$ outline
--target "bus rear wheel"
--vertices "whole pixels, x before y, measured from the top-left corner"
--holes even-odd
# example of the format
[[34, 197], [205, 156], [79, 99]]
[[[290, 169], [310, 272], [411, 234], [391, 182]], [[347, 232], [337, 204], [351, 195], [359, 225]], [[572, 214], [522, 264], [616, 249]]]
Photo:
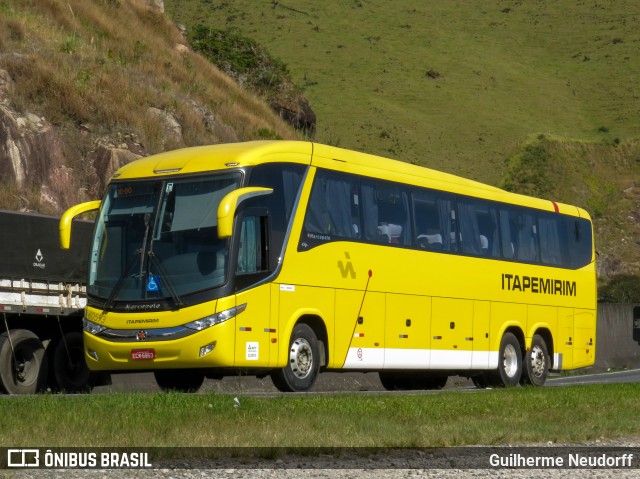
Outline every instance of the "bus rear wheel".
[[477, 376], [472, 378], [475, 385], [480, 388], [489, 387], [513, 387], [519, 384], [522, 374], [522, 350], [519, 342], [515, 335], [510, 332], [506, 332], [502, 338], [499, 351], [499, 356], [498, 369], [491, 371], [486, 371]]
[[309, 390], [313, 385], [317, 379], [319, 368], [319, 358], [320, 360], [318, 341], [316, 336], [312, 328], [306, 324], [302, 323], [295, 326], [290, 339], [288, 364], [283, 368], [272, 373], [271, 378], [273, 383], [277, 389], [283, 392], [300, 392]]
[[550, 360], [546, 343], [540, 334], [533, 335], [531, 347], [526, 353], [524, 359], [524, 369], [521, 380], [522, 384], [528, 384], [536, 386], [543, 386], [549, 373]]
[[160, 370], [154, 371], [154, 376], [159, 388], [163, 391], [167, 392], [171, 391], [189, 393], [194, 393], [198, 391], [204, 382], [205, 377], [205, 373], [196, 369], [177, 369], [175, 370]]
[[47, 364], [44, 346], [36, 334], [28, 330], [17, 329], [0, 335], [0, 388], [9, 394], [32, 394], [43, 390], [46, 384], [47, 374]]
[[522, 374], [522, 355], [519, 341], [513, 333], [508, 332], [504, 334], [501, 342], [499, 356], [499, 363], [497, 373], [501, 386], [510, 387], [518, 385]]

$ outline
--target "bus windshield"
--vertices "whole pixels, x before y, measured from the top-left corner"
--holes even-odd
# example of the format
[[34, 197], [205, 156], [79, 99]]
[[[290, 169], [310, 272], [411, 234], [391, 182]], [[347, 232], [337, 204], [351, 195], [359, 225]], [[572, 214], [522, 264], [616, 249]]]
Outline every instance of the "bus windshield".
[[180, 305], [183, 296], [217, 287], [225, 282], [227, 274], [228, 241], [217, 238], [217, 207], [226, 194], [240, 186], [241, 178], [240, 173], [192, 178], [157, 181], [118, 182], [110, 185], [103, 202], [92, 246], [88, 290], [89, 295], [103, 299], [109, 304], [115, 301], [146, 301], [169, 299]]

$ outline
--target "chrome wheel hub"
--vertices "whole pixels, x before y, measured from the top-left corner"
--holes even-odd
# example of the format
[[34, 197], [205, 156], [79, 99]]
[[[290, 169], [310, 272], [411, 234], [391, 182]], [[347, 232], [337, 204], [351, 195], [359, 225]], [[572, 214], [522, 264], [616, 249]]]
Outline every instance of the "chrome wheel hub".
[[290, 351], [290, 364], [291, 370], [296, 378], [303, 379], [310, 375], [313, 367], [313, 356], [312, 349], [308, 341], [303, 338], [298, 338], [292, 343]]

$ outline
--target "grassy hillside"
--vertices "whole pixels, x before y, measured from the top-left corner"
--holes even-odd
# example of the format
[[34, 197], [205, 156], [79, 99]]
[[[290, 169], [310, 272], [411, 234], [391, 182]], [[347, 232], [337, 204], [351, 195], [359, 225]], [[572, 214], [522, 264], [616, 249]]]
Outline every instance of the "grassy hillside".
[[166, 13], [175, 20], [188, 26], [201, 22], [217, 28], [237, 29], [266, 46], [271, 53], [284, 61], [318, 115], [317, 140], [403, 159], [495, 183], [500, 177], [504, 157], [534, 132], [592, 141], [634, 138], [640, 132], [637, 78], [640, 73], [640, 4], [632, 0], [592, 2], [572, 0], [526, 2], [510, 1], [432, 2], [368, 0], [309, 2], [302, 0], [238, 0], [231, 2], [200, 0], [165, 0]]
[[[96, 174], [91, 164], [92, 153], [99, 144], [126, 148], [143, 155], [190, 145], [276, 137], [295, 138], [296, 134], [260, 99], [240, 87], [209, 62], [185, 48], [182, 35], [172, 22], [160, 13], [150, 8], [147, 0], [0, 0], [0, 69], [7, 71], [11, 81], [7, 101], [8, 107], [24, 115], [31, 114], [50, 122], [64, 146], [66, 168], [73, 170], [76, 191], [86, 191], [91, 198], [103, 194], [96, 190]], [[14, 209], [25, 205], [17, 197], [28, 197], [29, 209], [46, 209], [38, 200], [40, 185], [30, 185], [33, 191], [15, 191], [15, 185], [0, 178], [0, 207]], [[150, 108], [159, 110], [179, 123], [181, 135], [167, 135], [162, 116], [151, 114]], [[77, 201], [79, 195], [68, 195]]]
[[603, 277], [622, 272], [640, 272], [640, 232], [638, 225], [640, 206], [640, 87], [636, 84], [640, 73], [640, 4], [632, 0], [587, 2], [576, 0], [433, 2], [367, 0], [308, 2], [301, 0], [236, 0], [232, 3], [210, 0], [165, 0], [166, 14], [188, 28], [203, 24], [218, 29], [236, 31], [258, 41], [273, 55], [284, 62], [318, 116], [316, 139], [321, 142], [383, 155], [459, 174], [517, 191], [580, 205], [589, 210], [596, 220], [596, 239], [600, 253], [599, 270]]

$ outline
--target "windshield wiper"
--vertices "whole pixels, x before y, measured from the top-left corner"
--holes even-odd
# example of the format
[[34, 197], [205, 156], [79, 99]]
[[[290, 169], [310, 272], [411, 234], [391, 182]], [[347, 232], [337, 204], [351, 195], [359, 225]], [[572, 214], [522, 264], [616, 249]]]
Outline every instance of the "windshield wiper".
[[124, 284], [125, 281], [128, 277], [130, 272], [133, 268], [135, 264], [138, 257], [136, 254], [132, 259], [126, 269], [123, 273], [119, 278], [107, 300], [106, 301], [103, 306], [103, 310], [107, 310], [111, 308], [116, 297], [119, 292]]

